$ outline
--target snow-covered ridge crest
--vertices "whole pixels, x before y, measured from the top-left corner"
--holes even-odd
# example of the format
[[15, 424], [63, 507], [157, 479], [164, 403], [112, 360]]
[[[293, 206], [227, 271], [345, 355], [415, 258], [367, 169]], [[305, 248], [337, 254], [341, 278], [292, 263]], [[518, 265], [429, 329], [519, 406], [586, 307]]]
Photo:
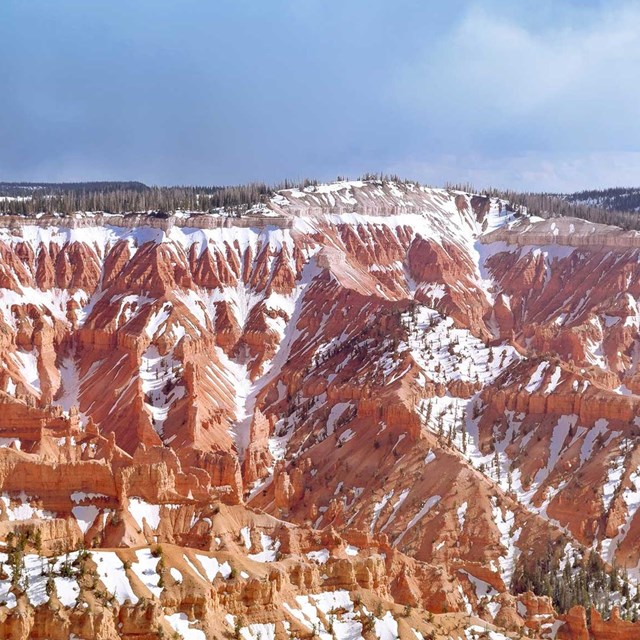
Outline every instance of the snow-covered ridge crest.
[[463, 223], [470, 228], [484, 224], [483, 232], [497, 227], [495, 219], [487, 225], [485, 222], [495, 209], [502, 210], [506, 204], [494, 198], [445, 189], [425, 187], [417, 184], [374, 180], [368, 181], [345, 181], [306, 187], [305, 189], [287, 189], [276, 192], [268, 202], [255, 205], [241, 216], [223, 211], [209, 213], [177, 211], [165, 217], [160, 217], [148, 212], [115, 215], [102, 212], [78, 212], [72, 216], [47, 215], [43, 214], [28, 218], [9, 215], [0, 217], [0, 228], [6, 228], [17, 234], [23, 226], [78, 228], [107, 226], [134, 229], [142, 226], [169, 232], [174, 227], [208, 229], [235, 227], [263, 227], [292, 228], [300, 219], [351, 214], [380, 217], [408, 215], [441, 216], [443, 224], [453, 218], [461, 218]]
[[497, 242], [504, 242], [511, 245], [546, 245], [555, 244], [576, 247], [606, 247], [626, 249], [640, 247], [640, 232], [633, 230], [627, 231], [615, 226], [590, 222], [582, 219], [569, 217], [545, 219], [535, 217], [531, 217], [511, 225], [506, 225], [486, 234], [481, 238], [481, 242], [485, 244]]

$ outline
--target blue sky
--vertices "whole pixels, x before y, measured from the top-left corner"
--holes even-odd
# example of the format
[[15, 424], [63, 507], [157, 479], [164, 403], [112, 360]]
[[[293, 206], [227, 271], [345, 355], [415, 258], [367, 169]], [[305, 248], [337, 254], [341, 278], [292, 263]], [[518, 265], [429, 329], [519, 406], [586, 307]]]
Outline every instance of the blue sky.
[[310, 176], [325, 179], [371, 171], [393, 172], [432, 184], [468, 181], [479, 187], [491, 185], [521, 189], [563, 191], [602, 186], [640, 185], [640, 90], [636, 72], [640, 65], [640, 2], [557, 0], [386, 0], [1, 0], [0, 17], [0, 180], [61, 180], [138, 179], [151, 184], [223, 184]]

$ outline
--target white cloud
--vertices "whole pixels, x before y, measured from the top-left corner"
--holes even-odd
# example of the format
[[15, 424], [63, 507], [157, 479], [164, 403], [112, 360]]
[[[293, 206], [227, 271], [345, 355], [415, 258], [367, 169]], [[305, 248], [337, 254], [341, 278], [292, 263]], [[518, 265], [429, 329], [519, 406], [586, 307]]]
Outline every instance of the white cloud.
[[[579, 4], [571, 9], [564, 7], [561, 19], [531, 25], [523, 13], [501, 11], [500, 3], [472, 5], [453, 29], [436, 43], [425, 43], [423, 54], [399, 71], [391, 92], [395, 101], [400, 101], [418, 127], [428, 132], [423, 139], [436, 138], [439, 152], [448, 148], [491, 158], [533, 154], [539, 158], [549, 154], [550, 167], [540, 160], [530, 175], [554, 183], [554, 176], [569, 175], [582, 164], [595, 168], [597, 160], [574, 158], [577, 153], [597, 158], [612, 153], [621, 159], [640, 148], [640, 128], [637, 123], [640, 86], [635, 79], [640, 65], [640, 4], [628, 3], [607, 3], [591, 9], [586, 20]], [[571, 182], [580, 181], [577, 174]]]
[[[265, 3], [198, 3], [198, 8], [156, 13], [150, 3], [122, 22], [123, 1], [89, 16], [60, 7], [31, 9], [26, 2], [7, 21], [0, 44], [1, 69], [11, 87], [0, 105], [0, 173], [4, 179], [141, 179], [150, 183], [232, 183], [309, 175], [323, 177], [385, 168], [438, 183], [451, 180], [534, 189], [566, 190], [597, 185], [638, 184], [640, 83], [635, 80], [640, 63], [640, 2], [625, 0], [450, 0], [441, 3], [410, 0], [391, 6], [383, 0], [356, 0], [328, 3], [324, 0], [286, 0], [275, 8]], [[20, 24], [32, 26], [33, 47], [22, 48]], [[215, 23], [216, 38], [206, 38]]]
[[598, 19], [580, 27], [572, 27], [550, 23], [542, 30], [533, 30], [520, 23], [506, 20], [500, 12], [490, 13], [476, 6], [470, 10], [452, 37], [451, 44], [455, 53], [450, 57], [451, 67], [447, 70], [455, 80], [468, 83], [481, 90], [480, 96], [492, 101], [498, 81], [504, 90], [499, 101], [505, 111], [527, 115], [532, 114], [551, 101], [574, 97], [577, 92], [610, 88], [619, 90], [630, 81], [640, 58], [640, 7], [630, 5], [612, 12], [605, 10], [598, 15]]

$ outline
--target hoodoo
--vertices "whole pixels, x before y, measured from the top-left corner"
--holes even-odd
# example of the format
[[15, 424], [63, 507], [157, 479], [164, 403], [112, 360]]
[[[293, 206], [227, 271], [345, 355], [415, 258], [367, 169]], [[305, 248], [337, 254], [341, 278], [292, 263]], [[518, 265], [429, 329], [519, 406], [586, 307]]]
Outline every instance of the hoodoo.
[[640, 268], [638, 233], [571, 218], [541, 220], [503, 199], [388, 180], [361, 180], [281, 190], [243, 215], [183, 213], [161, 217], [83, 212], [70, 217], [0, 216], [0, 638], [246, 638], [452, 638], [627, 639], [640, 637], [637, 581], [640, 562], [640, 394], [638, 363]]

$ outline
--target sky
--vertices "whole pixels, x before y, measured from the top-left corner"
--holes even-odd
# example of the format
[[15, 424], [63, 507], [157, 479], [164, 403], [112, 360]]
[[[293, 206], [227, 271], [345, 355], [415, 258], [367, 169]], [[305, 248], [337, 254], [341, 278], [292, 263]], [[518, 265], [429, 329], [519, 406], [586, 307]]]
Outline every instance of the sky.
[[393, 173], [429, 184], [461, 183], [524, 190], [563, 192], [611, 186], [640, 186], [640, 2], [603, 0], [58, 0], [0, 0], [0, 181], [140, 180], [148, 184], [231, 184], [310, 177], [325, 180], [371, 172]]

